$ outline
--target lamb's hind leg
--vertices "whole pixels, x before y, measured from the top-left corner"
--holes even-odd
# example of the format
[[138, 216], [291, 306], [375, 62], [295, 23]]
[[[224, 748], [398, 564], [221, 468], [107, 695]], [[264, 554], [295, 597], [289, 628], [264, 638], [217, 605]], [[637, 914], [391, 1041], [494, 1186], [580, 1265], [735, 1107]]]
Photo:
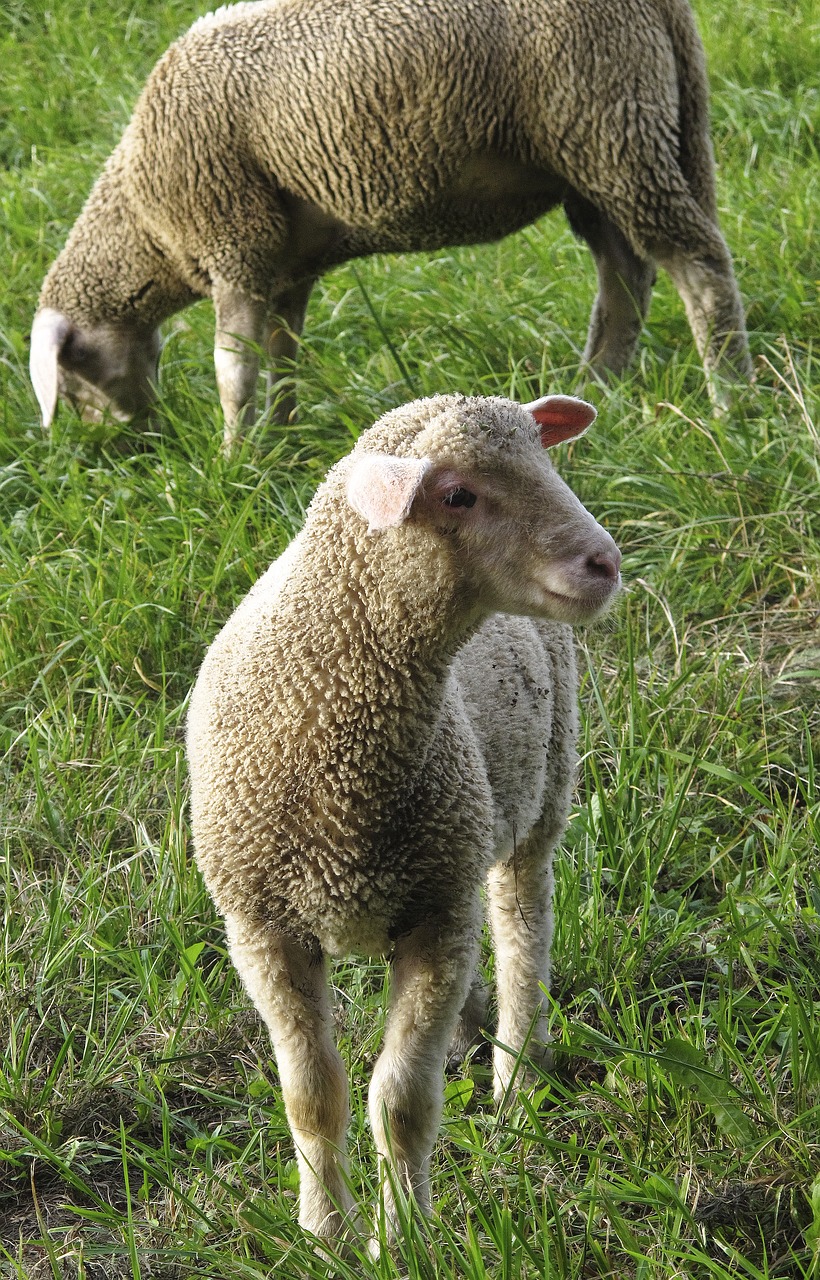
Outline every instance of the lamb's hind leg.
[[229, 916], [225, 923], [231, 957], [250, 996], [267, 1025], [273, 1042], [288, 1121], [294, 1138], [300, 1177], [299, 1221], [302, 1227], [318, 1236], [336, 1239], [356, 1222], [347, 1174], [346, 1133], [349, 1118], [347, 1074], [332, 1037], [332, 1018], [324, 958], [318, 946], [312, 951], [284, 936]]
[[628, 367], [635, 353], [644, 319], [649, 307], [655, 276], [654, 262], [636, 254], [623, 234], [605, 214], [577, 194], [565, 199], [565, 210], [573, 231], [588, 243], [595, 259], [598, 276], [598, 293], [593, 307], [583, 360], [586, 367], [599, 376], [619, 375]]
[[448, 1050], [448, 1065], [457, 1066], [462, 1063], [473, 1046], [480, 1043], [482, 1030], [486, 1027], [489, 998], [487, 986], [479, 969], [477, 968], [459, 1016]]
[[544, 818], [508, 861], [496, 863], [487, 875], [488, 913], [494, 947], [498, 1010], [497, 1041], [493, 1053], [494, 1094], [498, 1104], [505, 1101], [513, 1084], [518, 1057], [522, 1050], [530, 1057], [549, 1065], [546, 995], [550, 980], [550, 953], [553, 929], [552, 895], [553, 891], [552, 853], [565, 823]]
[[437, 919], [418, 927], [397, 941], [391, 973], [391, 1000], [383, 1050], [375, 1066], [369, 1096], [370, 1117], [383, 1175], [382, 1184], [388, 1232], [396, 1234], [395, 1190], [412, 1196], [423, 1213], [430, 1212], [429, 1163], [443, 1107], [443, 1069], [448, 1044], [468, 989], [476, 957], [479, 913], [477, 899], [470, 920]]

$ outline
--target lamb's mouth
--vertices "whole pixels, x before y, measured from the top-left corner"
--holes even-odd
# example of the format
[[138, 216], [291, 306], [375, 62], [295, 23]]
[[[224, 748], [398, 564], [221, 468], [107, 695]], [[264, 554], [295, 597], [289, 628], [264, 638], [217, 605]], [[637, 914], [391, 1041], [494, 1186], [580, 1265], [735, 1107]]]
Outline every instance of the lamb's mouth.
[[569, 622], [586, 622], [594, 620], [608, 608], [620, 590], [620, 576], [617, 581], [602, 583], [596, 588], [577, 595], [557, 591], [540, 583], [539, 588], [546, 605], [560, 614]]

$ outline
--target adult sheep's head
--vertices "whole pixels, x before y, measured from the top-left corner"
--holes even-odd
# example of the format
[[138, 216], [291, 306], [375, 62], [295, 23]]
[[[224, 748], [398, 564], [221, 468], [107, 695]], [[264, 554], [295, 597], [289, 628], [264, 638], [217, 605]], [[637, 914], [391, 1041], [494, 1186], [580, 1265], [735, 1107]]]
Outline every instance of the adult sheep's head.
[[80, 325], [55, 309], [44, 307], [35, 315], [31, 336], [30, 375], [40, 408], [44, 429], [51, 425], [59, 397], [68, 400], [86, 421], [98, 423], [107, 419], [123, 423], [144, 416], [155, 399], [160, 345], [159, 333], [154, 329], [115, 321], [89, 326]]
[[[405, 525], [426, 528], [456, 567], [466, 600], [482, 612], [500, 611], [573, 623], [590, 622], [610, 605], [620, 586], [620, 553], [612, 538], [595, 520], [553, 468], [545, 450], [582, 434], [596, 417], [594, 407], [572, 397], [547, 396], [524, 406], [496, 398], [442, 397], [407, 406], [388, 415], [362, 441], [347, 478], [347, 501], [367, 522], [372, 535]], [[382, 437], [396, 452], [370, 451]], [[409, 427], [402, 440], [402, 421]]]

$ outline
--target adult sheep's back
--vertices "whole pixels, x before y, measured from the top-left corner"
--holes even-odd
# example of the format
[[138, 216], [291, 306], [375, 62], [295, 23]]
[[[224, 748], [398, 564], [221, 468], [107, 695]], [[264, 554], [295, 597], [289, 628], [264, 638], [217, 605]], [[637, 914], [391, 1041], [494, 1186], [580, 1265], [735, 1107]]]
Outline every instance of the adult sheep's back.
[[312, 284], [330, 266], [363, 254], [495, 239], [524, 225], [558, 203], [595, 255], [600, 280], [583, 361], [598, 374], [620, 373], [634, 353], [658, 262], [670, 272], [682, 298], [715, 395], [717, 372], [745, 376], [750, 368], [742, 308], [726, 246], [716, 223], [705, 70], [692, 15], [682, 0], [591, 0], [581, 5], [558, 0], [347, 0], [289, 0], [229, 7], [201, 20], [166, 53], [150, 76], [130, 123], [44, 284], [32, 336], [32, 378], [47, 423], [62, 391], [88, 414], [130, 417], [149, 409], [155, 383], [160, 322], [201, 295], [213, 297], [217, 323], [215, 361], [228, 443], [252, 416], [260, 347], [267, 348], [275, 378], [271, 398], [281, 419], [294, 407], [275, 382], [292, 364]]

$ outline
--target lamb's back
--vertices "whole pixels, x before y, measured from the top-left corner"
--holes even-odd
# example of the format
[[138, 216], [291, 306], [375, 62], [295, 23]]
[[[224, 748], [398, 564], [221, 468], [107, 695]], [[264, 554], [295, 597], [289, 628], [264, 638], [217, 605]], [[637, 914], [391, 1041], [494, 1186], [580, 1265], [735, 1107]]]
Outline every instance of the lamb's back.
[[574, 709], [577, 681], [571, 628], [563, 624], [497, 614], [489, 618], [456, 656], [452, 672], [487, 772], [495, 807], [495, 830], [498, 850], [506, 850], [513, 838], [523, 841], [544, 811], [551, 776], [574, 775], [576, 723]]

